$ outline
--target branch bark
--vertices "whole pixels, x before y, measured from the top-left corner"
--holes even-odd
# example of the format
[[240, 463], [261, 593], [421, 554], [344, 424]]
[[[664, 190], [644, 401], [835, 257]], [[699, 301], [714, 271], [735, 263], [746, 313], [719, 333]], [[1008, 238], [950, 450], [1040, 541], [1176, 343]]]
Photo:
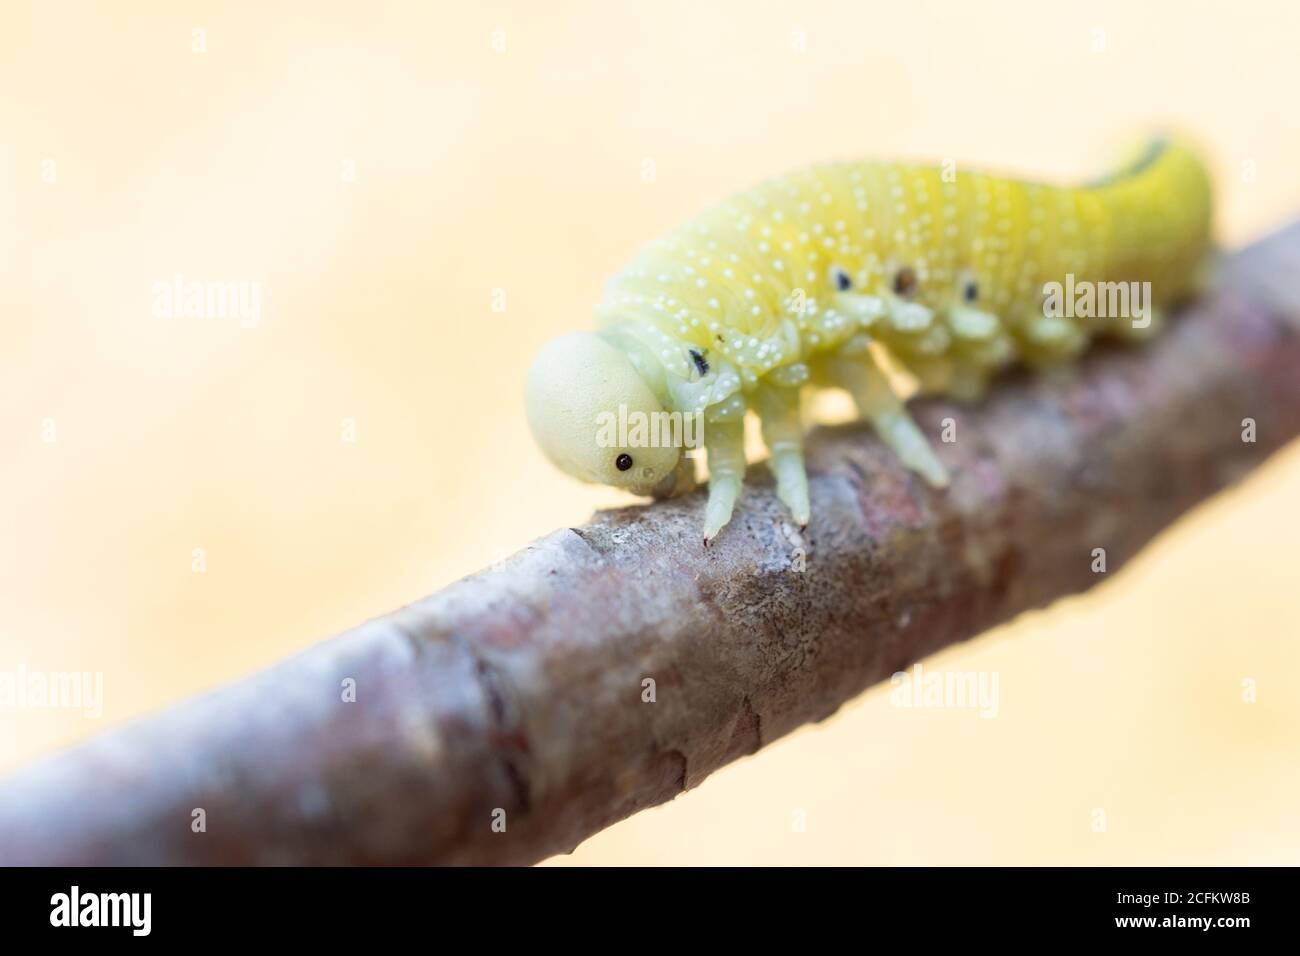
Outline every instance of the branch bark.
[[[917, 419], [932, 436], [951, 417], [958, 440], [939, 449], [955, 480], [943, 493], [910, 476], [864, 429], [820, 428], [809, 444], [815, 518], [801, 537], [757, 471], [735, 519], [710, 550], [700, 547], [701, 496], [598, 514], [587, 526], [555, 532], [502, 563], [245, 679], [21, 769], [0, 787], [0, 862], [8, 864], [318, 864], [529, 863], [564, 850], [629, 814], [664, 801], [806, 722], [823, 719], [864, 689], [936, 650], [1096, 582], [1092, 549], [1104, 548], [1110, 574], [1187, 509], [1237, 478], [1300, 432], [1300, 223], [1226, 260], [1216, 288], [1143, 348], [1095, 350], [1067, 381], [1021, 376], [1001, 384], [977, 407], [932, 400], [916, 406]], [[194, 809], [206, 812], [206, 833], [192, 832]], [[1257, 441], [1242, 441], [1246, 418], [1256, 421]], [[645, 679], [654, 680], [654, 703], [643, 701]], [[347, 680], [355, 681], [356, 702], [343, 700]]]

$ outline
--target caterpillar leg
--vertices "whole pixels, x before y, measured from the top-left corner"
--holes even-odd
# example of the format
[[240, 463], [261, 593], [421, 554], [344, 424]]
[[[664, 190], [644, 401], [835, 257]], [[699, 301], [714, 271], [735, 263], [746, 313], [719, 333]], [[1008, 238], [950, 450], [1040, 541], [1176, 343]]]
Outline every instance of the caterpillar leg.
[[735, 421], [706, 422], [704, 430], [709, 472], [709, 491], [705, 514], [704, 541], [706, 547], [729, 521], [740, 493], [746, 468], [743, 419]]
[[945, 487], [949, 482], [947, 471], [891, 386], [885, 373], [879, 366], [870, 351], [864, 350], [849, 356], [838, 354], [825, 360], [826, 374], [831, 382], [849, 392], [863, 417], [871, 421], [881, 439], [894, 451], [905, 466], [921, 475], [934, 487]]
[[1062, 317], [1030, 313], [1014, 331], [1019, 341], [1023, 356], [1028, 363], [1035, 366], [1050, 365], [1069, 361], [1078, 355], [1088, 344], [1088, 334], [1077, 321]]
[[797, 388], [778, 388], [766, 386], [758, 389], [755, 395], [755, 406], [761, 420], [763, 439], [769, 450], [769, 466], [776, 479], [778, 497], [789, 509], [796, 524], [803, 528], [809, 522], [810, 510], [808, 486], [803, 457], [803, 429], [800, 414], [800, 396]]

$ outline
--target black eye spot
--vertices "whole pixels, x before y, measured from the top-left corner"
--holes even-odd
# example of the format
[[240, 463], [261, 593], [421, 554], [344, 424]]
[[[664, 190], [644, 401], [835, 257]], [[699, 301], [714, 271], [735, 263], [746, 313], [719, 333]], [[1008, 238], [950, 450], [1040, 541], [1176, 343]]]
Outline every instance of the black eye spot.
[[918, 284], [918, 280], [915, 270], [909, 266], [903, 266], [894, 274], [893, 289], [896, 294], [905, 297], [910, 297], [915, 294]]
[[633, 467], [633, 459], [628, 453], [622, 453], [616, 457], [615, 466], [621, 471], [626, 471]]
[[847, 271], [837, 266], [832, 266], [831, 271], [831, 277], [836, 289], [841, 292], [848, 291], [852, 286], [852, 281]]
[[975, 302], [978, 297], [978, 285], [976, 281], [972, 279], [965, 283], [962, 294], [965, 302]]

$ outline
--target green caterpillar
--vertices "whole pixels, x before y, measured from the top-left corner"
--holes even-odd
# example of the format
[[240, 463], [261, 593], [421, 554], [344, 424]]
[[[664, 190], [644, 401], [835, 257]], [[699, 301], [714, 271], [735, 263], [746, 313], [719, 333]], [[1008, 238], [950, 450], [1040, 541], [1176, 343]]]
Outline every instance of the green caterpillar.
[[[808, 384], [843, 388], [902, 462], [937, 487], [948, 483], [946, 469], [911, 417], [885, 369], [890, 361], [915, 375], [922, 391], [975, 399], [995, 372], [1017, 360], [1040, 366], [1069, 362], [1098, 334], [1138, 340], [1157, 331], [1165, 309], [1188, 293], [1209, 248], [1211, 193], [1206, 169], [1190, 148], [1164, 139], [1148, 143], [1114, 173], [1080, 188], [1057, 187], [932, 166], [861, 162], [826, 165], [791, 173], [734, 196], [644, 249], [609, 285], [596, 311], [598, 331], [569, 334], [546, 345], [528, 374], [527, 397], [529, 424], [542, 449], [559, 468], [578, 478], [660, 497], [694, 488], [694, 463], [678, 442], [658, 440], [666, 429], [676, 439], [681, 419], [700, 422], [710, 475], [703, 533], [706, 546], [730, 519], [746, 473], [743, 422], [747, 409], [757, 411], [780, 498], [801, 527], [809, 521], [810, 505], [802, 452], [801, 389]], [[672, 428], [646, 428], [666, 416]]]

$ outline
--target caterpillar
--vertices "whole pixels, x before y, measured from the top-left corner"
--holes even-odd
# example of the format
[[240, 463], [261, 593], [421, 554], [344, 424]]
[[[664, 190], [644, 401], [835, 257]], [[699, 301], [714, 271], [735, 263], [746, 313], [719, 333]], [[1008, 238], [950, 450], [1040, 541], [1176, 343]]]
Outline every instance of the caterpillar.
[[[706, 547], [729, 521], [742, 490], [746, 467], [743, 424], [747, 411], [757, 412], [778, 496], [801, 529], [810, 521], [810, 500], [802, 453], [801, 391], [806, 386], [843, 388], [902, 464], [938, 488], [950, 481], [946, 468], [910, 415], [889, 366], [911, 373], [919, 394], [939, 393], [963, 400], [978, 399], [993, 374], [1018, 361], [1038, 368], [1070, 363], [1096, 335], [1139, 341], [1156, 333], [1169, 307], [1189, 293], [1208, 252], [1212, 200], [1207, 172], [1193, 148], [1163, 137], [1141, 145], [1108, 175], [1074, 188], [1010, 179], [938, 165], [848, 162], [815, 166], [773, 179], [723, 201], [683, 227], [649, 244], [609, 283], [596, 309], [596, 329], [562, 336], [544, 346], [528, 373], [525, 404], [532, 433], [548, 459], [574, 477], [661, 498], [695, 487], [694, 462], [678, 442], [648, 440], [644, 422], [666, 417], [698, 420], [709, 471], [703, 533]], [[1131, 287], [1141, 307], [1104, 308]]]

